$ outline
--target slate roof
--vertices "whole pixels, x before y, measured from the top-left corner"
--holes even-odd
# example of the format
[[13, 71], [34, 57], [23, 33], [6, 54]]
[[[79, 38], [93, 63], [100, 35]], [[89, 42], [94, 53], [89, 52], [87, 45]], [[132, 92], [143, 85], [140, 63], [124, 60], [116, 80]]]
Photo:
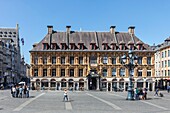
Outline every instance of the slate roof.
[[[50, 46], [50, 43], [57, 43], [57, 44], [60, 48], [61, 43], [65, 43], [70, 46], [70, 43], [75, 43], [76, 47], [77, 45], [78, 47], [79, 43], [84, 43], [84, 46], [87, 47], [83, 50], [75, 49], [78, 51], [94, 51], [96, 50], [91, 50], [90, 44], [93, 43], [95, 43], [97, 47], [96, 51], [97, 50], [103, 50], [103, 43], [106, 43], [107, 41], [108, 46], [112, 46], [110, 45], [115, 44], [118, 46], [122, 43], [123, 43], [128, 47], [129, 42], [134, 44], [134, 46], [137, 46], [139, 44], [143, 44], [144, 50], [152, 50], [150, 46], [141, 41], [135, 34], [131, 34], [127, 32], [115, 32], [115, 34], [110, 32], [89, 32], [75, 31], [71, 31], [69, 35], [69, 37], [67, 40], [67, 32], [60, 32], [56, 31], [51, 34], [46, 34], [46, 36], [34, 47], [33, 48], [30, 52], [33, 51], [49, 51], [52, 49], [44, 50], [43, 47], [43, 43], [48, 43]], [[54, 51], [68, 51], [71, 49], [62, 50], [59, 48]], [[108, 50], [112, 50], [111, 48]]]

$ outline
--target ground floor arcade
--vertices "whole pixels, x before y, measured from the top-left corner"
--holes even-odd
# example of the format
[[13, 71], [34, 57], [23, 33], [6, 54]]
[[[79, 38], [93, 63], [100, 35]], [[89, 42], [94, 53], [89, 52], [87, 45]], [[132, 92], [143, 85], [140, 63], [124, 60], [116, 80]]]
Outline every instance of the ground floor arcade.
[[[31, 88], [33, 89], [42, 90], [40, 89], [57, 90], [62, 90], [66, 88], [70, 90], [93, 90], [110, 91], [127, 91], [129, 82], [129, 78], [102, 78], [98, 76], [92, 76], [94, 77], [80, 78], [35, 78], [31, 79]], [[133, 81], [133, 88], [146, 88], [150, 91], [154, 91], [158, 84], [155, 80], [156, 79], [150, 78], [135, 78], [131, 81]]]

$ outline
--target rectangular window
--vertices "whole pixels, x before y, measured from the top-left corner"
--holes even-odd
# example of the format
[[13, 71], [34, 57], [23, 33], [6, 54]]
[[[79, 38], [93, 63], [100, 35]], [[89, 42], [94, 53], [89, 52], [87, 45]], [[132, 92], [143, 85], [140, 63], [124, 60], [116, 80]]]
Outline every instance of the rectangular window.
[[64, 50], [65, 50], [66, 46], [63, 42], [61, 45], [61, 49]]
[[162, 51], [162, 58], [164, 58], [164, 53]]
[[150, 77], [151, 77], [151, 70], [147, 70], [147, 76]]
[[79, 57], [79, 64], [83, 64], [83, 57]]
[[170, 57], [170, 50], [168, 50], [168, 57]]
[[168, 67], [170, 67], [170, 60], [168, 60]]
[[113, 57], [112, 60], [112, 64], [116, 64], [116, 57]]
[[162, 67], [164, 67], [164, 64], [162, 60]]
[[65, 57], [61, 57], [61, 64], [65, 64]]
[[138, 70], [138, 77], [142, 77], [142, 70]]
[[121, 68], [120, 70], [120, 74], [121, 78], [123, 76], [125, 76], [125, 68]]
[[83, 77], [83, 69], [79, 69], [79, 77]]
[[70, 64], [74, 64], [74, 57], [72, 55], [70, 58]]
[[165, 71], [165, 76], [167, 76], [166, 69]]
[[56, 69], [52, 69], [52, 77], [56, 76]]
[[107, 77], [107, 69], [103, 69], [103, 77]]
[[43, 69], [43, 77], [46, 77], [47, 75], [47, 69]]
[[168, 76], [170, 76], [170, 70], [168, 70]]
[[34, 69], [34, 77], [38, 77], [38, 69]]
[[53, 50], [57, 49], [57, 44], [56, 43], [52, 43], [51, 46], [53, 47], [51, 47]]
[[112, 71], [112, 77], [116, 76], [116, 68], [113, 68]]
[[92, 44], [91, 47], [92, 50], [95, 50], [96, 49], [96, 45], [94, 44]]
[[167, 52], [165, 50], [165, 57], [167, 57]]
[[79, 44], [79, 49], [82, 50], [84, 49], [84, 45], [83, 44]]
[[103, 47], [104, 50], [107, 50], [108, 49], [108, 45], [106, 44], [104, 44]]
[[165, 59], [165, 67], [167, 67], [167, 61]]
[[74, 69], [70, 69], [70, 77], [74, 77]]
[[70, 44], [71, 48], [70, 47], [71, 50], [75, 49], [75, 44], [71, 43], [73, 44]]
[[52, 58], [52, 64], [56, 64], [56, 57], [54, 55]]
[[43, 57], [43, 64], [47, 64], [47, 57]]
[[36, 57], [38, 56], [34, 57], [34, 64], [38, 64], [38, 57]]
[[48, 49], [48, 46], [45, 42], [43, 45], [43, 49], [45, 50]]
[[64, 77], [65, 75], [65, 69], [61, 69], [61, 77]]
[[91, 56], [90, 59], [90, 64], [97, 64], [97, 57], [95, 56]]
[[142, 57], [138, 57], [138, 64], [141, 65], [142, 65]]
[[151, 65], [151, 57], [147, 57], [147, 64], [150, 65]]
[[107, 64], [108, 60], [108, 58], [109, 57], [105, 56], [103, 58], [103, 64]]

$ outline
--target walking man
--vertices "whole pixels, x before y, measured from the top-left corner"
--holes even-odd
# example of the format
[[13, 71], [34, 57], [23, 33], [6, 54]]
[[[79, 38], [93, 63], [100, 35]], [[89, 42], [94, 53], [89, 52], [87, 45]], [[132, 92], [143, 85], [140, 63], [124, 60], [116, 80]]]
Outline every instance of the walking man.
[[67, 89], [65, 89], [64, 92], [64, 96], [63, 101], [65, 101], [65, 98], [68, 102], [68, 96]]
[[157, 88], [155, 92], [154, 96], [158, 96], [159, 89]]

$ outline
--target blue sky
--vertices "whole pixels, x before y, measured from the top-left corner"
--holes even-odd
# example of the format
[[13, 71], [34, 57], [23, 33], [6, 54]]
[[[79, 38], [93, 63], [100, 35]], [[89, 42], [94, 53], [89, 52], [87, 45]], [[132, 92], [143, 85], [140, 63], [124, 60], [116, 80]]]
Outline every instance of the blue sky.
[[47, 32], [47, 25], [53, 25], [55, 31], [56, 30], [65, 31], [67, 25], [72, 25], [71, 29], [78, 31], [81, 27], [82, 31], [109, 31], [110, 26], [112, 25], [116, 26], [116, 31], [123, 32], [127, 32], [129, 26], [135, 26], [135, 32], [136, 36], [146, 43], [150, 45], [157, 44], [164, 42], [164, 40], [170, 36], [170, 0], [0, 0], [0, 27], [15, 27], [18, 22], [20, 29], [20, 38], [24, 38], [25, 44], [22, 49], [27, 63], [30, 63], [30, 57], [29, 50], [31, 50], [34, 43], [42, 40]]

